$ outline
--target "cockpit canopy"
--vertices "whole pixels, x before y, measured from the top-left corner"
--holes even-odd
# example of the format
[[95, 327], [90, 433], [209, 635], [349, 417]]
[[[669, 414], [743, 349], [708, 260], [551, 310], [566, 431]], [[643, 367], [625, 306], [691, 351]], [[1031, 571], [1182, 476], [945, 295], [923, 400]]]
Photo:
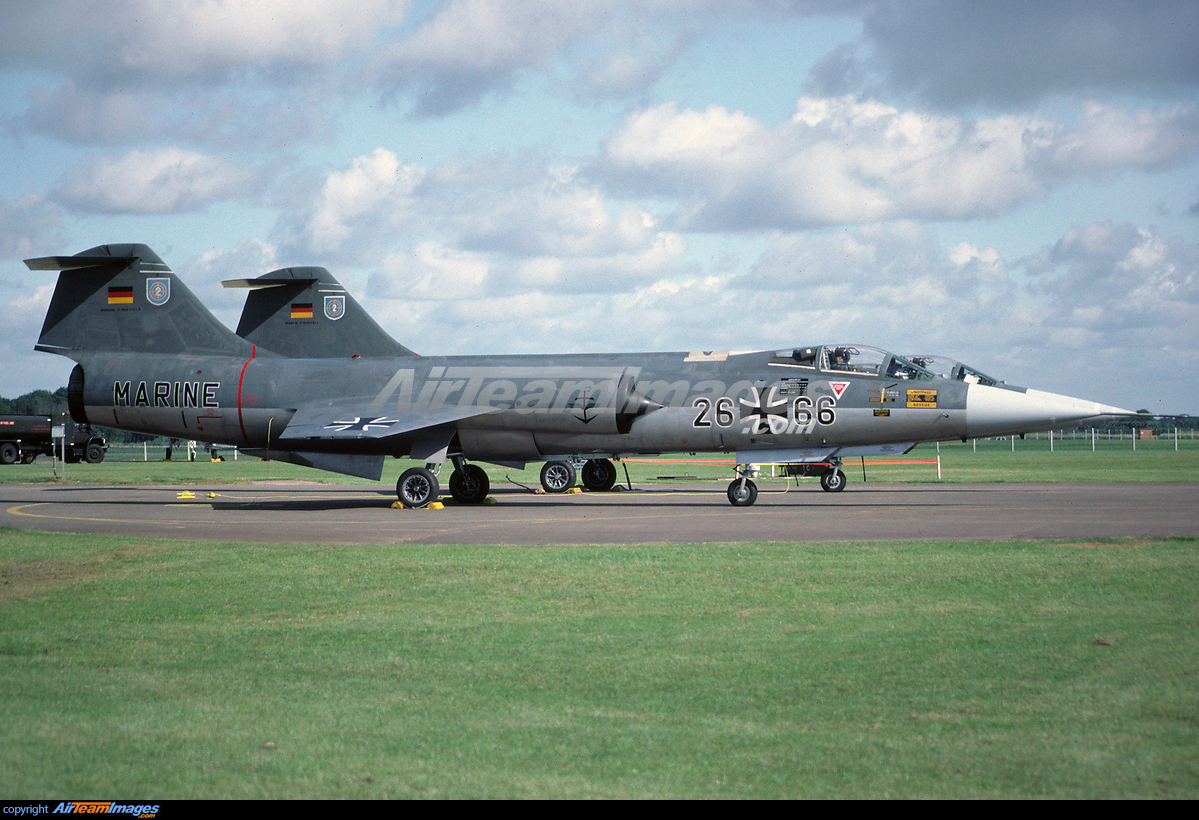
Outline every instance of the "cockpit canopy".
[[910, 361], [935, 374], [945, 378], [991, 386], [1005, 383], [960, 362], [941, 356], [920, 355], [907, 357]]
[[932, 380], [935, 374], [910, 360], [876, 348], [857, 345], [826, 345], [817, 347], [809, 347], [778, 351], [770, 359], [770, 365], [788, 367], [811, 368], [833, 373], [876, 376], [905, 380]]

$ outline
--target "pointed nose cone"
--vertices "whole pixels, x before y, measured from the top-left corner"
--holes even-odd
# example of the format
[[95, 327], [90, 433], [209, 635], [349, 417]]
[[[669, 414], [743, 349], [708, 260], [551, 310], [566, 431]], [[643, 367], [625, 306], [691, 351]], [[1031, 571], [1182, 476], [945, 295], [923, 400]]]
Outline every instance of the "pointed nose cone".
[[1034, 390], [1019, 391], [976, 384], [971, 384], [968, 390], [966, 405], [966, 429], [968, 438], [1038, 432], [1079, 426], [1109, 417], [1136, 416], [1132, 411], [1071, 397]]

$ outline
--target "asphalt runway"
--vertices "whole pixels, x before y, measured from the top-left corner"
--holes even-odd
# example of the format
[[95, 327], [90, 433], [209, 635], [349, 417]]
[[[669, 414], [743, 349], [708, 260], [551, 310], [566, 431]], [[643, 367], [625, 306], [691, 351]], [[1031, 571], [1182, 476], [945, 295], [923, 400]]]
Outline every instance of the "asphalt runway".
[[655, 485], [623, 492], [540, 495], [519, 488], [493, 487], [494, 503], [478, 506], [447, 504], [444, 509], [393, 509], [394, 494], [389, 486], [333, 485], [291, 481], [219, 486], [0, 484], [0, 525], [33, 530], [238, 542], [378, 544], [607, 544], [776, 541], [1083, 539], [1117, 537], [1199, 536], [1199, 484], [852, 484], [843, 493], [826, 493], [810, 482], [787, 490], [763, 490], [754, 506], [739, 509], [727, 503], [724, 484]]

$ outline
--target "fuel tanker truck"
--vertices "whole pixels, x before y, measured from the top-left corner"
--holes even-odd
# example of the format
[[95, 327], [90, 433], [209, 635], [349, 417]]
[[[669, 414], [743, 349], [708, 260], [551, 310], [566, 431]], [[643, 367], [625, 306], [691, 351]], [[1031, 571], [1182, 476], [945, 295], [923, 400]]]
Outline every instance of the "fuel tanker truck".
[[39, 455], [54, 455], [56, 444], [53, 433], [56, 424], [63, 426], [65, 450], [64, 460], [69, 463], [81, 462], [98, 463], [104, 459], [107, 447], [106, 439], [88, 424], [75, 424], [68, 414], [55, 417], [44, 415], [0, 415], [0, 464], [30, 463]]

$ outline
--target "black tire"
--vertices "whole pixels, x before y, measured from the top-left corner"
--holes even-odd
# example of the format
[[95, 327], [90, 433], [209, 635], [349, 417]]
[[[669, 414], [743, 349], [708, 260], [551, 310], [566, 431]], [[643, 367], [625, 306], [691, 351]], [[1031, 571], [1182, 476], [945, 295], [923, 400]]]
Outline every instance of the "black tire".
[[751, 506], [756, 500], [758, 493], [757, 487], [752, 480], [746, 479], [742, 483], [742, 479], [738, 478], [730, 484], [727, 493], [730, 503], [736, 506]]
[[617, 471], [612, 461], [608, 459], [591, 459], [585, 463], [579, 476], [582, 484], [587, 490], [597, 492], [609, 491], [615, 486], [617, 479]]
[[0, 464], [7, 465], [17, 462], [20, 456], [19, 450], [16, 444], [11, 442], [6, 442], [0, 445]]
[[453, 498], [460, 503], [467, 504], [480, 504], [486, 499], [490, 488], [489, 479], [486, 473], [482, 468], [472, 464], [466, 464], [462, 470], [455, 469], [449, 479], [449, 490]]
[[540, 479], [543, 489], [548, 493], [562, 493], [574, 487], [576, 483], [576, 475], [574, 469], [567, 461], [550, 461], [545, 464], [541, 471]]
[[845, 474], [841, 471], [834, 468], [822, 474], [820, 478], [820, 484], [823, 490], [827, 492], [839, 492], [845, 489], [847, 482]]
[[401, 475], [397, 482], [396, 491], [400, 502], [409, 507], [423, 507], [438, 500], [439, 496], [439, 487], [437, 479], [432, 472], [424, 468], [410, 468]]
[[87, 463], [92, 464], [101, 463], [105, 456], [104, 448], [98, 444], [92, 443], [87, 446], [85, 453], [84, 459]]

